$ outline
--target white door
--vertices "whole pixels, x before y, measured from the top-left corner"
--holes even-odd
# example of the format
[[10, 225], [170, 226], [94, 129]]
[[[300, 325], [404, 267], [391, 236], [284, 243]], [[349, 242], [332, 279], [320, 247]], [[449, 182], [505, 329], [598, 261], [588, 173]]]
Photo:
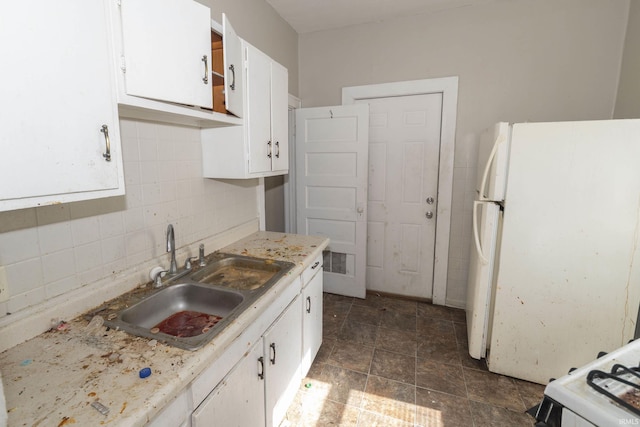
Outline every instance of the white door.
[[127, 93], [138, 96], [212, 108], [211, 67], [211, 22], [210, 9], [194, 1], [174, 0], [125, 0], [121, 3], [125, 62], [126, 69], [125, 76]]
[[367, 288], [388, 293], [423, 298], [432, 298], [435, 245], [442, 105], [442, 93], [426, 94], [358, 100], [359, 103], [368, 103], [370, 107], [369, 144], [367, 278]]
[[368, 104], [297, 109], [296, 111], [297, 232], [302, 234], [327, 236], [330, 240], [327, 255], [324, 262], [324, 291], [333, 293], [364, 298], [366, 293], [365, 281], [366, 251], [366, 222], [369, 109]]

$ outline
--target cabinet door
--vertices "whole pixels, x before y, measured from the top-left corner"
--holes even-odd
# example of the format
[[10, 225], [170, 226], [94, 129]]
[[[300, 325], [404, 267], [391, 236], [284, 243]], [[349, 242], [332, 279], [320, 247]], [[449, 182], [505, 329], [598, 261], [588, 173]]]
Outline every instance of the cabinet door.
[[190, 0], [122, 0], [121, 7], [126, 94], [196, 106], [212, 108], [211, 71], [211, 24], [209, 8]]
[[255, 173], [271, 171], [271, 162], [272, 156], [270, 112], [271, 105], [270, 96], [270, 69], [271, 61], [269, 57], [251, 45], [246, 44], [246, 67], [247, 77], [246, 81], [247, 97], [247, 134], [250, 158], [249, 159], [249, 173]]
[[300, 372], [302, 337], [302, 314], [300, 308], [300, 298], [298, 295], [265, 334], [263, 338], [266, 367], [266, 427], [277, 427], [283, 419], [289, 406], [293, 400], [300, 384]]
[[[115, 102], [111, 69], [110, 42], [104, 3], [97, 1], [72, 0], [61, 2], [41, 1], [31, 2], [12, 2], [0, 19], [0, 55], [5, 61], [0, 82], [0, 153], [0, 211], [62, 202], [124, 194], [117, 109]], [[101, 129], [106, 124], [110, 136], [111, 162], [105, 160], [106, 141]]]
[[272, 160], [272, 169], [275, 171], [284, 170], [288, 170], [289, 166], [288, 149], [288, 71], [284, 66], [272, 61], [270, 65], [271, 69], [271, 102], [270, 106], [271, 116], [271, 140], [274, 145]]
[[264, 426], [265, 422], [264, 377], [265, 362], [262, 356], [263, 352], [262, 341], [258, 342], [252, 349], [231, 371], [192, 414], [192, 427], [233, 427]]
[[308, 372], [317, 354], [322, 342], [322, 315], [323, 305], [322, 280], [323, 278], [322, 271], [318, 271], [313, 277], [303, 290], [303, 348], [301, 370], [301, 376], [304, 377]]
[[225, 106], [228, 111], [239, 117], [243, 117], [244, 89], [243, 62], [243, 49], [241, 41], [234, 30], [224, 12], [222, 15], [223, 37], [224, 51], [223, 49], [224, 61], [225, 89]]

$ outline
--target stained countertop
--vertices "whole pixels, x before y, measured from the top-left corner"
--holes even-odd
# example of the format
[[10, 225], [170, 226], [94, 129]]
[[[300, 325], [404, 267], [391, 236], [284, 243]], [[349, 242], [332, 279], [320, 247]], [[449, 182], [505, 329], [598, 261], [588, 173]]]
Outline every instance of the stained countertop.
[[[303, 272], [328, 244], [328, 239], [322, 237], [266, 232], [257, 232], [220, 250], [222, 252], [291, 262], [296, 265], [290, 272], [253, 304], [253, 310], [247, 310], [209, 343], [197, 351], [188, 351], [166, 345], [153, 340], [133, 336], [121, 331], [100, 327], [94, 330], [87, 329], [88, 322], [82, 316], [62, 323], [56, 322], [50, 330], [0, 354], [0, 362], [10, 426], [43, 426], [88, 425], [143, 426], [150, 420], [206, 368], [211, 365], [261, 312], [267, 306]], [[90, 405], [97, 401], [110, 410], [105, 416]], [[142, 380], [139, 375], [139, 370], [149, 367], [152, 375]]]

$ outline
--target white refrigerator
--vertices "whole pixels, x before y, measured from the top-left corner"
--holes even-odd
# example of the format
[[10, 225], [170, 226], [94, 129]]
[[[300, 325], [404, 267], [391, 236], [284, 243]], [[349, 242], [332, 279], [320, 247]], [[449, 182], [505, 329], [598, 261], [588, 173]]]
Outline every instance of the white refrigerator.
[[490, 371], [542, 384], [594, 359], [600, 351], [611, 351], [625, 344], [634, 337], [640, 302], [640, 120], [604, 120], [598, 121], [512, 124], [499, 123], [482, 135], [479, 148], [477, 196], [473, 209], [473, 238], [467, 297], [467, 326], [470, 356], [478, 359], [485, 357]]

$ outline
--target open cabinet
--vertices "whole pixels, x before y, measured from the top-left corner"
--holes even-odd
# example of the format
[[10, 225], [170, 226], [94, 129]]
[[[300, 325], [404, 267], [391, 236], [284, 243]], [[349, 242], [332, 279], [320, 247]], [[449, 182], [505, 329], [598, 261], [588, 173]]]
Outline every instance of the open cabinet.
[[253, 178], [288, 174], [288, 73], [287, 69], [253, 46], [242, 39], [244, 91], [243, 103], [244, 125], [235, 127], [202, 130], [203, 172], [205, 177], [214, 178]]

